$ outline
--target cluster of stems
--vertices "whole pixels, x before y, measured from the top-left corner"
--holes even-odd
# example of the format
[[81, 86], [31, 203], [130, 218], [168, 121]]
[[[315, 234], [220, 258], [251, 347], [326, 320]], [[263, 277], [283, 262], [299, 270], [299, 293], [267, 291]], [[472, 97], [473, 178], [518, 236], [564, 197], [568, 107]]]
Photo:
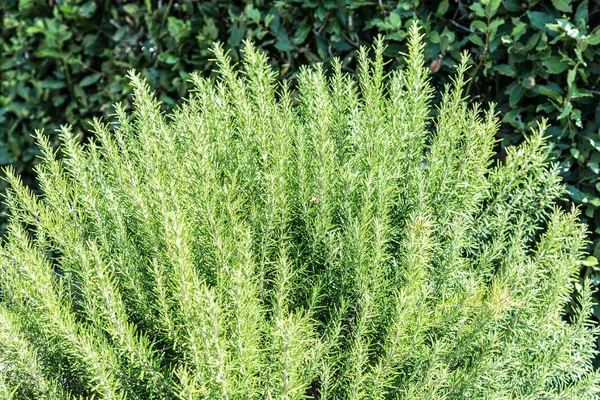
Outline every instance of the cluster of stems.
[[[59, 158], [42, 133], [37, 133], [43, 159], [37, 171], [43, 196], [34, 195], [8, 170], [10, 230], [0, 249], [0, 397], [8, 399], [392, 399], [597, 399], [600, 377], [591, 364], [597, 330], [590, 321], [591, 295], [588, 284], [573, 294], [586, 238], [577, 210], [563, 211], [554, 204], [564, 193], [556, 166], [548, 163], [542, 125], [519, 147], [509, 148], [503, 162], [492, 162], [497, 121], [493, 107], [485, 112], [466, 103], [463, 92], [468, 59], [464, 57], [451, 86], [444, 88], [438, 108], [431, 109], [433, 91], [424, 62], [422, 38], [415, 24], [411, 30], [405, 69], [388, 72], [383, 59], [383, 39], [378, 40], [371, 55], [365, 48], [358, 52], [359, 76], [344, 75], [340, 61], [328, 71], [321, 66], [301, 69], [294, 89], [279, 83], [265, 56], [246, 42], [242, 72], [233, 66], [220, 46], [213, 51], [220, 76], [214, 80], [194, 75], [191, 97], [174, 114], [165, 116], [147, 84], [132, 72], [133, 113], [117, 104], [114, 124], [93, 123], [93, 140], [84, 145], [64, 126]], [[564, 308], [574, 295], [578, 306], [567, 321]]]

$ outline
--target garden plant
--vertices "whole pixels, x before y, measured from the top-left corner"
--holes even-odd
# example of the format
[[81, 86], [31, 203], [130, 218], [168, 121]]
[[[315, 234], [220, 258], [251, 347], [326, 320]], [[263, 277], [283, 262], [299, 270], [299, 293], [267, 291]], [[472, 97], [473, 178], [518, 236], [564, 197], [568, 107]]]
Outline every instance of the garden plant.
[[[463, 55], [457, 74], [441, 93], [435, 119], [431, 117], [433, 91], [417, 25], [412, 24], [404, 69], [385, 74], [381, 37], [370, 54], [363, 46], [358, 53], [358, 75], [346, 74], [337, 60], [330, 71], [319, 65], [301, 68], [295, 91], [280, 83], [265, 54], [246, 41], [241, 70], [234, 66], [222, 46], [215, 46], [216, 79], [192, 74], [193, 92], [175, 112], [165, 115], [147, 83], [132, 71], [133, 112], [117, 104], [114, 123], [94, 122], [92, 139], [85, 146], [67, 125], [61, 131], [60, 159], [42, 131], [37, 136], [43, 159], [37, 168], [41, 197], [31, 192], [13, 171], [8, 171], [10, 223], [0, 252], [0, 391], [2, 398], [33, 399], [101, 398], [106, 399], [513, 399], [597, 399], [600, 392], [600, 374], [591, 367], [597, 329], [591, 322], [591, 282], [574, 289], [584, 257], [586, 229], [576, 208], [566, 212], [555, 204], [566, 192], [556, 164], [549, 163], [544, 123], [533, 129], [523, 144], [507, 148], [504, 161], [492, 161], [499, 120], [493, 107], [470, 106], [465, 99], [467, 56]], [[564, 308], [574, 297], [574, 310], [567, 318]]]
[[[580, 206], [582, 219], [590, 232], [586, 248], [591, 254], [580, 270], [581, 284], [586, 277], [600, 288], [600, 147], [600, 0], [448, 0], [432, 1], [410, 0], [297, 0], [280, 1], [182, 0], [109, 0], [0, 0], [0, 166], [12, 166], [25, 184], [39, 193], [33, 171], [40, 152], [31, 133], [43, 127], [53, 147], [60, 143], [56, 131], [61, 125], [70, 124], [74, 135], [87, 135], [91, 119], [101, 116], [106, 123], [114, 112], [112, 104], [120, 102], [128, 111], [131, 106], [127, 71], [134, 68], [150, 84], [166, 113], [172, 111], [184, 101], [191, 88], [190, 72], [210, 75], [215, 68], [210, 50], [214, 42], [221, 42], [234, 62], [239, 62], [246, 38], [268, 54], [270, 65], [294, 87], [300, 66], [320, 62], [329, 68], [333, 57], [339, 57], [344, 72], [357, 72], [357, 51], [361, 45], [370, 46], [379, 33], [386, 36], [385, 58], [391, 60], [386, 70], [404, 66], [405, 39], [412, 20], [419, 20], [425, 36], [424, 58], [432, 71], [431, 83], [438, 94], [454, 72], [464, 50], [470, 53], [469, 83], [464, 90], [470, 102], [495, 102], [501, 123], [497, 133], [496, 157], [503, 159], [505, 146], [520, 143], [543, 118], [549, 122], [545, 131], [552, 148], [550, 159], [557, 161], [568, 192], [561, 204], [572, 202]], [[5, 208], [0, 203], [0, 236], [6, 233]], [[594, 305], [594, 320], [600, 322], [600, 306]], [[0, 178], [0, 197], [7, 187]], [[600, 356], [594, 362], [600, 367]]]

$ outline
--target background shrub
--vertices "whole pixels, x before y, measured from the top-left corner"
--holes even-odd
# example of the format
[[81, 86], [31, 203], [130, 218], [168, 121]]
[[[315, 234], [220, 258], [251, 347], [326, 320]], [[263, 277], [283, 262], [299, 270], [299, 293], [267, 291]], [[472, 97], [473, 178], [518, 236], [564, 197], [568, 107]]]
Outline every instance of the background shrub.
[[[434, 1], [297, 0], [293, 1], [148, 1], [138, 2], [118, 0], [5, 0], [0, 5], [1, 20], [0, 63], [0, 164], [14, 166], [26, 182], [35, 186], [31, 173], [37, 151], [30, 133], [43, 126], [50, 134], [63, 123], [70, 123], [76, 133], [84, 133], [92, 116], [103, 112], [108, 119], [115, 101], [127, 102], [126, 70], [136, 68], [155, 90], [166, 111], [175, 107], [190, 86], [189, 75], [192, 71], [210, 72], [213, 67], [208, 49], [217, 40], [225, 43], [234, 61], [238, 61], [243, 38], [250, 38], [269, 54], [281, 77], [294, 79], [300, 65], [322, 61], [328, 64], [334, 55], [341, 57], [344, 71], [356, 71], [354, 59], [359, 44], [371, 44], [378, 33], [385, 34], [388, 42], [385, 56], [391, 59], [390, 69], [400, 66], [406, 28], [413, 18], [419, 19], [426, 33], [425, 57], [432, 65], [434, 86], [440, 88], [453, 70], [461, 51], [468, 50], [474, 64], [468, 73], [472, 80], [466, 90], [473, 101], [495, 101], [503, 119], [498, 136], [504, 145], [520, 142], [541, 117], [547, 117], [551, 125], [547, 132], [552, 138], [561, 174], [567, 180], [570, 198], [583, 207], [582, 219], [589, 225], [592, 235], [588, 250], [598, 258], [600, 254], [600, 151], [598, 86], [600, 74], [600, 1], [540, 0]], [[591, 257], [581, 273], [600, 285], [600, 270]]]
[[578, 220], [578, 211], [561, 211], [554, 202], [564, 191], [556, 164], [548, 165], [543, 124], [520, 146], [508, 147], [505, 161], [492, 163], [494, 138], [498, 125], [493, 109], [484, 112], [464, 102], [466, 55], [452, 83], [442, 93], [437, 118], [430, 119], [432, 93], [416, 27], [412, 28], [407, 68], [385, 76], [381, 40], [371, 60], [364, 49], [358, 52], [358, 77], [345, 75], [339, 62], [328, 75], [322, 66], [300, 69], [296, 93], [279, 84], [264, 55], [247, 41], [241, 76], [219, 46], [215, 51], [219, 72], [218, 80], [192, 76], [194, 91], [179, 110], [165, 118], [150, 88], [133, 73], [133, 112], [117, 105], [114, 124], [94, 123], [94, 140], [83, 147], [67, 126], [61, 132], [63, 158], [60, 162], [43, 134], [38, 134], [43, 160], [37, 171], [43, 197], [34, 196], [10, 170], [8, 239], [0, 248], [0, 392], [7, 399], [98, 397], [109, 399], [228, 399], [251, 398], [304, 399], [478, 399], [505, 398], [593, 400], [600, 394], [600, 372], [591, 367], [597, 328], [590, 324], [591, 296], [589, 281], [576, 293], [578, 302], [568, 323], [563, 318], [584, 253], [585, 228]]

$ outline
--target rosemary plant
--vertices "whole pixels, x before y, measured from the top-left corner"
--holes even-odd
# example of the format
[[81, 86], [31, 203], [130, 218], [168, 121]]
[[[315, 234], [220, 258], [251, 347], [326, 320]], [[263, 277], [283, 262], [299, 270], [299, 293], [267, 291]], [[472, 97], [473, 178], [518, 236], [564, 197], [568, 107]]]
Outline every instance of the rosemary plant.
[[[117, 104], [115, 125], [93, 124], [94, 140], [85, 146], [64, 126], [60, 160], [41, 132], [37, 135], [44, 159], [37, 171], [44, 196], [35, 196], [9, 170], [11, 224], [0, 255], [0, 391], [4, 399], [306, 399], [597, 399], [600, 376], [591, 363], [597, 329], [590, 321], [591, 299], [589, 285], [572, 293], [583, 254], [585, 228], [578, 220], [578, 211], [563, 212], [553, 203], [565, 193], [555, 165], [548, 164], [543, 125], [520, 147], [508, 149], [505, 162], [492, 162], [494, 135], [499, 125], [492, 107], [488, 112], [467, 105], [464, 98], [466, 55], [451, 86], [445, 88], [435, 118], [430, 119], [432, 91], [424, 64], [422, 39], [415, 24], [411, 31], [405, 70], [384, 73], [382, 40], [377, 41], [372, 58], [364, 48], [359, 53], [359, 76], [347, 76], [337, 61], [329, 74], [321, 66], [301, 69], [296, 92], [278, 83], [266, 57], [247, 42], [242, 74], [233, 66], [221, 46], [214, 49], [220, 78], [193, 76], [194, 92], [178, 111], [166, 117], [145, 81], [131, 72], [135, 108], [130, 115]], [[574, 317], [567, 321], [563, 310], [573, 294], [578, 300]]]

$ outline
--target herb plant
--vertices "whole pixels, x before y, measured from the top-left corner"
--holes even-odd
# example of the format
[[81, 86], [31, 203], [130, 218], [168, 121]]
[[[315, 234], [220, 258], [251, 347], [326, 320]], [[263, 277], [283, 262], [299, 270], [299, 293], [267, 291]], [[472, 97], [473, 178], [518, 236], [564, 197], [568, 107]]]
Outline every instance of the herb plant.
[[[505, 162], [492, 164], [494, 137], [499, 124], [494, 111], [468, 107], [464, 99], [466, 55], [458, 68], [458, 74], [442, 93], [436, 119], [430, 119], [432, 94], [419, 31], [412, 25], [405, 70], [384, 74], [382, 40], [377, 41], [372, 59], [363, 47], [358, 54], [359, 77], [344, 74], [338, 61], [328, 75], [321, 65], [300, 70], [297, 93], [278, 83], [266, 57], [248, 41], [240, 75], [220, 45], [215, 48], [218, 79], [192, 75], [194, 89], [187, 102], [166, 117], [145, 81], [132, 72], [134, 114], [117, 105], [114, 126], [94, 122], [94, 140], [83, 147], [68, 126], [60, 130], [62, 159], [58, 160], [46, 136], [37, 132], [43, 159], [37, 171], [43, 196], [33, 195], [10, 170], [7, 204], [12, 216], [0, 256], [0, 386], [4, 398], [204, 399], [278, 398], [285, 399], [466, 399], [595, 399], [600, 391], [600, 375], [591, 366], [597, 329], [590, 323], [591, 293], [589, 284], [572, 293], [583, 256], [586, 229], [578, 220], [578, 211], [563, 212], [554, 202], [565, 193], [556, 165], [548, 164], [543, 123], [518, 147], [508, 147]], [[562, 315], [573, 293], [578, 305], [569, 321]]]
[[[414, 18], [422, 25], [426, 43], [424, 55], [432, 70], [432, 86], [441, 89], [465, 50], [470, 52], [473, 65], [466, 74], [471, 79], [465, 91], [471, 101], [496, 103], [502, 123], [496, 136], [502, 140], [499, 152], [502, 158], [505, 146], [521, 143], [542, 118], [548, 118], [547, 136], [568, 191], [568, 200], [581, 206], [581, 220], [590, 226], [588, 250], [592, 255], [581, 270], [581, 278], [589, 277], [597, 288], [600, 283], [600, 141], [600, 0], [441, 0], [436, 2], [415, 0], [303, 0], [281, 1], [180, 0], [176, 1], [6, 0], [0, 2], [0, 166], [12, 165], [26, 183], [36, 189], [33, 168], [40, 153], [30, 132], [43, 127], [53, 145], [59, 144], [55, 130], [63, 124], [70, 124], [75, 135], [85, 134], [90, 120], [101, 115], [109, 122], [116, 101], [129, 108], [127, 69], [136, 69], [152, 87], [166, 112], [180, 105], [188, 91], [190, 70], [208, 74], [214, 67], [210, 50], [214, 41], [221, 41], [235, 63], [239, 61], [245, 38], [269, 54], [270, 64], [294, 85], [299, 66], [317, 62], [330, 63], [334, 56], [341, 58], [343, 71], [355, 71], [358, 47], [372, 43], [378, 34], [386, 35], [386, 57], [393, 59], [388, 68], [404, 65], [405, 37]], [[5, 209], [0, 205], [0, 236], [6, 233]], [[600, 306], [594, 306], [594, 320], [600, 321]], [[5, 192], [4, 181], [0, 179], [0, 196]]]

